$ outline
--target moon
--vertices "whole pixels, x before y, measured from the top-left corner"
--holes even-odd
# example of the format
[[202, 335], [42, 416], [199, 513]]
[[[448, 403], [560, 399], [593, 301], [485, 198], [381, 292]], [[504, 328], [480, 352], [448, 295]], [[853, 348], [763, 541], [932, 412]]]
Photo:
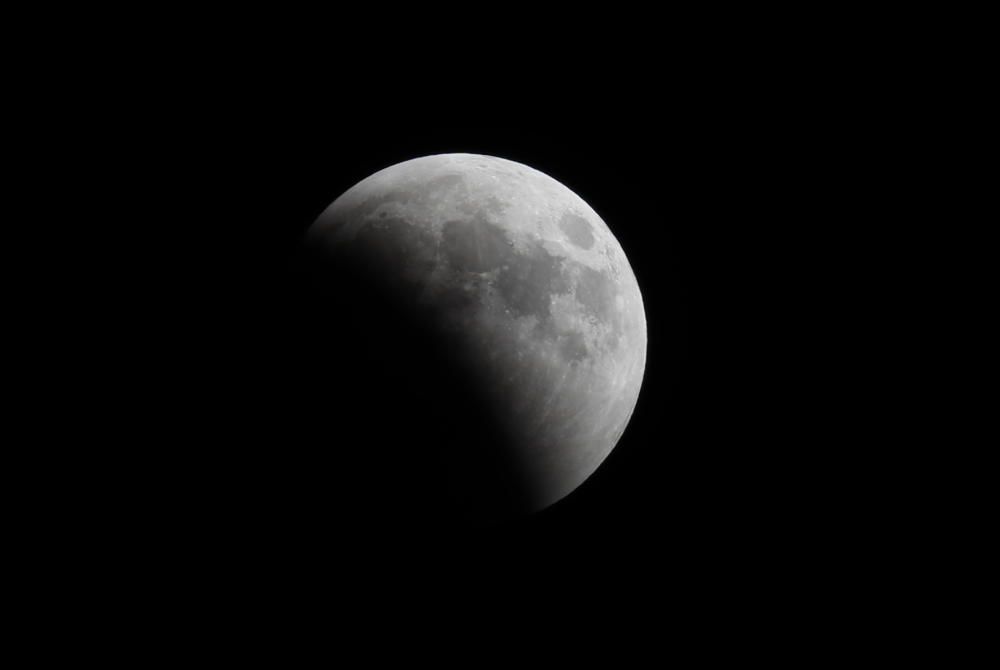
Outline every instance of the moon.
[[[619, 441], [636, 406], [644, 373], [647, 346], [646, 319], [639, 285], [622, 248], [604, 221], [586, 202], [558, 181], [526, 165], [493, 156], [445, 153], [408, 160], [370, 175], [335, 200], [307, 231], [306, 242], [333, 262], [351, 261], [431, 324], [475, 379], [503, 435], [504, 455], [519, 479], [519, 511], [538, 511], [568, 495], [595, 471]], [[474, 490], [476, 473], [455, 466], [450, 474]], [[470, 435], [461, 448], [476, 452], [478, 440]]]

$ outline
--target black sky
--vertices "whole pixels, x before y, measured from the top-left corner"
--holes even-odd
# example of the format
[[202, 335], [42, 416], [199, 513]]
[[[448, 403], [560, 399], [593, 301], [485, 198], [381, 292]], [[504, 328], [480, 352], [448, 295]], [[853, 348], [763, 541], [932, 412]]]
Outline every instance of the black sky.
[[[123, 522], [180, 557], [195, 552], [216, 563], [231, 581], [262, 568], [302, 584], [329, 573], [347, 576], [338, 584], [349, 591], [380, 587], [462, 591], [510, 581], [557, 587], [586, 581], [598, 591], [670, 592], [691, 605], [734, 589], [762, 590], [770, 580], [807, 571], [841, 551], [835, 541], [864, 507], [855, 493], [865, 486], [865, 451], [838, 425], [837, 413], [851, 408], [831, 379], [856, 324], [826, 317], [830, 288], [850, 272], [822, 273], [845, 236], [860, 239], [840, 200], [855, 178], [838, 167], [850, 144], [850, 126], [800, 82], [802, 72], [771, 79], [734, 57], [690, 52], [680, 66], [652, 58], [643, 70], [528, 69], [530, 84], [513, 76], [479, 87], [474, 61], [456, 70], [416, 62], [378, 61], [361, 85], [341, 68], [297, 77], [265, 68], [207, 72], [181, 85], [183, 95], [137, 94], [129, 99], [137, 113], [119, 127], [123, 152], [114, 156], [130, 190], [113, 183], [130, 221], [129, 234], [108, 239], [106, 277], [108, 330], [87, 365], [113, 360], [102, 374], [114, 381], [113, 438], [99, 464], [132, 497]], [[325, 207], [353, 184], [381, 168], [418, 156], [449, 152], [484, 153], [525, 163], [559, 180], [591, 204], [618, 238], [639, 280], [648, 322], [648, 362], [639, 402], [626, 432], [603, 466], [573, 494], [542, 513], [482, 530], [444, 528], [414, 502], [433, 473], [420, 454], [445, 429], [475, 438], [474, 412], [437, 371], [417, 335], [400, 343], [371, 313], [318, 309], [301, 275], [297, 250], [301, 236]], [[365, 287], [351, 287], [352, 308], [364, 311]], [[875, 536], [876, 523], [855, 527]]]
[[[61, 14], [38, 22], [42, 35], [16, 47], [12, 67], [31, 91], [9, 96], [33, 118], [10, 123], [10, 134], [30, 149], [14, 169], [41, 183], [28, 216], [14, 216], [8, 230], [40, 238], [4, 249], [29, 267], [12, 278], [14, 302], [27, 305], [6, 327], [27, 336], [9, 352], [27, 374], [15, 380], [11, 415], [19, 414], [31, 468], [8, 470], [29, 491], [15, 500], [43, 578], [17, 579], [33, 590], [49, 583], [60, 601], [33, 596], [36, 605], [76, 623], [99, 621], [101, 637], [129, 638], [93, 615], [105, 607], [139, 628], [157, 627], [169, 640], [141, 646], [155, 654], [192, 630], [256, 654], [255, 627], [342, 644], [358, 631], [366, 655], [394, 646], [410, 657], [420, 643], [493, 637], [461, 665], [538, 637], [586, 653], [606, 639], [617, 667], [639, 636], [665, 657], [720, 655], [746, 660], [755, 647], [786, 651], [802, 640], [813, 657], [838, 648], [847, 634], [881, 635], [890, 601], [905, 608], [922, 598], [916, 557], [933, 555], [927, 522], [954, 523], [937, 505], [949, 493], [935, 468], [957, 439], [923, 433], [936, 420], [896, 386], [931, 397], [916, 337], [940, 317], [924, 305], [925, 295], [952, 296], [938, 284], [940, 254], [906, 246], [914, 236], [936, 241], [955, 216], [925, 212], [929, 129], [942, 123], [917, 114], [948, 98], [926, 88], [928, 72], [947, 79], [965, 66], [941, 65], [936, 31], [905, 26], [906, 15], [799, 16], [784, 10], [573, 8], [547, 23], [540, 7], [475, 6], [440, 21], [428, 8], [375, 7], [370, 18], [330, 5], [331, 17], [283, 21], [270, 8], [89, 17], [107, 36]], [[346, 189], [377, 170], [417, 156], [450, 152], [484, 153], [522, 162], [553, 176], [591, 204], [620, 241], [642, 289], [649, 331], [647, 367], [638, 405], [622, 440], [597, 472], [573, 494], [540, 514], [474, 530], [435, 521], [435, 465], [422, 455], [439, 440], [476, 436], [477, 405], [441, 368], [418, 328], [400, 338], [358, 285], [335, 309], [326, 310], [301, 273], [298, 241], [320, 212]], [[906, 301], [918, 305], [916, 327], [893, 328]], [[901, 35], [932, 48], [924, 61], [892, 40]], [[917, 94], [895, 102], [902, 81]]]
[[[319, 551], [352, 555], [361, 539], [394, 552], [472, 545], [503, 546], [507, 552], [592, 551], [596, 560], [673, 562], [697, 572], [738, 552], [745, 557], [794, 546], [827, 510], [810, 492], [828, 485], [828, 427], [811, 424], [808, 398], [799, 394], [799, 375], [807, 374], [816, 353], [802, 345], [812, 324], [804, 307], [810, 292], [793, 273], [818, 240], [803, 227], [820, 225], [825, 213], [810, 199], [815, 188], [792, 129], [770, 117], [730, 109], [726, 100], [693, 104], [665, 101], [660, 106], [547, 121], [545, 114], [519, 125], [453, 108], [446, 114], [343, 114], [333, 96], [300, 113], [268, 107], [251, 116], [223, 116], [198, 129], [213, 151], [189, 158], [193, 168], [187, 175], [185, 206], [198, 210], [185, 220], [183, 264], [166, 281], [167, 295], [183, 296], [178, 336], [165, 369], [182, 400], [180, 431], [198, 436], [191, 467], [211, 473], [202, 485], [213, 488], [248, 534], [272, 532], [304, 542], [301, 532], [322, 532]], [[420, 361], [407, 371], [407, 395], [392, 387], [392, 374], [370, 375], [372, 359], [342, 348], [360, 316], [339, 313], [336, 341], [318, 342], [301, 319], [303, 286], [296, 272], [296, 244], [316, 216], [344, 190], [378, 169], [416, 156], [450, 152], [485, 153], [523, 162], [553, 176], [587, 200], [608, 224], [627, 254], [643, 291], [649, 330], [648, 363], [638, 406], [623, 439], [599, 471], [571, 496], [544, 512], [500, 527], [465, 533], [385, 523], [386, 505], [407, 505], [405, 495], [371, 487], [350, 468], [379, 458], [387, 477], [429, 439], [413, 428], [414, 408], [405, 397], [439, 395], [442, 383]], [[394, 355], [419, 359], [419, 350], [410, 342]], [[272, 526], [252, 531], [258, 515], [266, 512]], [[386, 334], [379, 345], [393, 347], [393, 334]]]

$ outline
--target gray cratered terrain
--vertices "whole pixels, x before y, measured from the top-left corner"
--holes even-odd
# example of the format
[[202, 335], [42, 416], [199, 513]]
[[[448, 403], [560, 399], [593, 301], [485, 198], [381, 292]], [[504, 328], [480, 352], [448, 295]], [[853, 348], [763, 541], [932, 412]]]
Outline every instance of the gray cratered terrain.
[[[621, 246], [596, 212], [568, 188], [541, 172], [509, 160], [482, 155], [446, 154], [419, 158], [388, 167], [359, 182], [330, 205], [308, 231], [308, 241], [319, 248], [358, 259], [408, 303], [423, 310], [475, 370], [499, 423], [507, 432], [506, 442], [526, 492], [525, 509], [542, 509], [567, 495], [592, 474], [618, 442], [636, 405], [644, 370], [646, 351], [646, 322], [639, 287]], [[464, 448], [477, 449], [475, 438]]]

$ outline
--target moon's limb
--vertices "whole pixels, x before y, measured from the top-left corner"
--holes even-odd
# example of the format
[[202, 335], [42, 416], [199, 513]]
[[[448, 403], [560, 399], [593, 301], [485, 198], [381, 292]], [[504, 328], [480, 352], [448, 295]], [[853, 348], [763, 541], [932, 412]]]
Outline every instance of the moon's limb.
[[482, 382], [510, 435], [510, 449], [534, 495], [528, 506], [538, 510], [565, 496], [592, 474], [620, 439], [636, 403], [646, 360], [646, 321], [638, 282], [619, 244], [598, 214], [564, 185], [530, 167], [499, 158], [467, 154], [446, 154], [415, 159], [386, 168], [359, 182], [327, 208], [308, 232], [312, 242], [366, 258], [374, 272], [386, 275], [415, 304], [431, 310], [442, 327], [462, 343], [468, 359], [482, 373]]

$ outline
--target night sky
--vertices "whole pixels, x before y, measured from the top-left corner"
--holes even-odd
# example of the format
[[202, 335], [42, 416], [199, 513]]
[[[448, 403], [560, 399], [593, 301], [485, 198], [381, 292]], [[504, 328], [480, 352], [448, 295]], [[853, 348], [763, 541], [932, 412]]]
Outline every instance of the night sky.
[[[424, 99], [404, 108], [316, 87], [310, 95], [288, 96], [244, 82], [239, 96], [225, 89], [202, 107], [166, 108], [154, 124], [137, 130], [136, 156], [136, 215], [157, 220], [111, 248], [143, 282], [111, 277], [121, 300], [111, 347], [125, 377], [115, 425], [130, 446], [109, 470], [132, 495], [129, 526], [147, 530], [168, 561], [195, 553], [233, 584], [263, 571], [306, 589], [316, 579], [365, 601], [370, 590], [415, 589], [417, 593], [505, 592], [504, 584], [577, 593], [578, 597], [636, 592], [678, 599], [700, 613], [716, 599], [745, 591], [759, 598], [774, 579], [794, 580], [821, 565], [839, 564], [844, 545], [832, 540], [851, 530], [876, 537], [878, 523], [848, 524], [864, 514], [865, 451], [835, 419], [851, 402], [825, 381], [845, 357], [838, 343], [852, 336], [847, 325], [824, 316], [825, 286], [840, 279], [814, 270], [845, 229], [832, 174], [815, 157], [838, 152], [839, 132], [762, 104], [762, 88], [735, 85], [722, 89], [694, 77], [671, 84], [673, 93], [593, 106], [483, 107], [483, 96], [441, 106]], [[400, 335], [368, 304], [365, 286], [351, 286], [335, 309], [324, 304], [303, 277], [299, 242], [312, 221], [346, 189], [381, 168], [418, 156], [450, 152], [482, 153], [518, 161], [552, 176], [590, 203], [618, 238], [639, 281], [648, 325], [647, 366], [637, 407], [620, 442], [597, 472], [570, 496], [538, 514], [481, 529], [438, 524], [430, 504], [437, 474], [424, 454], [447, 432], [476, 439], [476, 409], [426, 353], [434, 345], [417, 332]]]
[[[805, 298], [783, 255], [804, 261], [805, 249], [794, 249], [797, 208], [803, 204], [809, 178], [796, 172], [795, 156], [771, 140], [765, 126], [752, 130], [711, 109], [674, 112], [668, 125], [646, 115], [596, 117], [579, 123], [473, 124], [407, 121], [337, 124], [311, 114], [299, 124], [287, 117], [260, 133], [256, 123], [227, 130], [220, 164], [205, 171], [215, 213], [210, 235], [196, 231], [191, 240], [206, 247], [189, 288], [198, 298], [185, 313], [192, 328], [178, 357], [190, 374], [190, 400], [211, 430], [204, 461], [250, 510], [240, 522], [252, 527], [261, 513], [284, 542], [320, 542], [320, 551], [346, 552], [360, 538], [394, 555], [405, 547], [502, 546], [510, 552], [574, 552], [573, 546], [601, 560], [678, 561], [692, 571], [705, 571], [739, 553], [743, 567], [763, 547], [789, 546], [818, 510], [802, 503], [802, 495], [826, 480], [820, 464], [825, 434], [809, 422], [808, 398], [796, 396], [796, 376], [809, 370], [809, 358], [788, 366], [801, 350], [797, 334], [813, 326], [798, 318], [798, 301]], [[629, 257], [643, 293], [648, 325], [648, 359], [642, 390], [628, 429], [604, 465], [576, 492], [544, 512], [497, 527], [472, 531], [440, 530], [430, 518], [393, 522], [395, 505], [406, 511], [422, 486], [419, 453], [437, 438], [413, 429], [415, 417], [442, 410], [435, 397], [450, 398], [456, 418], [467, 411], [412, 338], [402, 343], [389, 331], [374, 343], [354, 334], [358, 320], [379, 318], [364, 309], [364, 287], [353, 287], [350, 305], [329, 310], [320, 326], [307, 315], [318, 308], [298, 270], [297, 244], [306, 228], [341, 192], [378, 169], [416, 156], [451, 152], [487, 153], [524, 163], [555, 177], [585, 199], [608, 224]], [[391, 349], [394, 368], [375, 374], [373, 367], [385, 362], [378, 347]], [[386, 479], [375, 487], [351, 469], [382, 472]]]
[[[25, 542], [47, 574], [26, 581], [36, 606], [71, 621], [94, 621], [101, 605], [170, 637], [192, 631], [255, 654], [259, 630], [329, 639], [334, 659], [357, 629], [365, 660], [392, 646], [414, 660], [416, 646], [493, 636], [461, 665], [477, 667], [513, 642], [542, 638], [585, 654], [618, 626], [626, 636], [605, 665], [623, 668], [629, 637], [644, 636], [668, 660], [679, 646], [699, 661], [721, 652], [745, 662], [754, 646], [775, 650], [826, 632], [813, 654], [837, 648], [852, 626], [878, 637], [887, 618], [881, 603], [909, 604], [923, 598], [917, 558], [928, 556], [927, 520], [953, 524], [938, 503], [949, 495], [936, 468], [956, 439], [924, 431], [936, 418], [904, 394], [948, 395], [953, 384], [928, 389], [920, 337], [938, 317], [924, 299], [951, 300], [938, 254], [910, 247], [913, 238], [936, 242], [951, 219], [921, 210], [934, 189], [919, 186], [928, 147], [917, 113], [929, 108], [925, 72], [952, 72], [934, 57], [916, 67], [887, 38], [907, 34], [939, 50], [932, 31], [910, 29], [896, 13], [880, 27], [868, 16], [805, 18], [783, 10], [704, 8], [612, 12], [602, 5], [561, 10], [549, 26], [538, 7], [487, 5], [440, 20], [424, 5], [412, 9], [431, 25], [412, 25], [404, 7], [372, 6], [377, 16], [359, 18], [341, 3], [323, 19], [279, 23], [270, 7], [178, 16], [100, 17], [108, 38], [69, 19], [70, 49], [48, 34], [16, 53], [15, 70], [38, 91], [12, 96], [36, 122], [10, 124], [32, 156], [14, 169], [43, 183], [32, 211], [9, 228], [38, 234], [38, 243], [8, 245], [8, 256], [29, 263], [10, 283], [27, 313], [9, 318], [8, 330], [28, 335], [10, 353], [29, 373], [13, 383], [15, 401], [34, 406], [10, 451], [28, 453], [38, 467], [9, 474], [29, 484], [13, 512], [38, 539]], [[372, 288], [346, 281], [318, 289], [306, 271], [300, 243], [310, 224], [345, 190], [378, 170], [421, 155], [477, 152], [523, 163], [555, 178], [591, 205], [621, 244], [642, 290], [648, 329], [647, 365], [637, 405], [622, 438], [598, 471], [568, 497], [537, 514], [474, 528], [443, 519], [435, 450], [442, 444], [475, 446], [483, 408], [448, 368], [429, 333], [381, 311]], [[912, 104], [886, 104], [904, 73], [915, 84]], [[79, 608], [73, 612], [33, 590], [47, 584]], [[893, 328], [904, 308], [915, 305], [913, 327]], [[94, 639], [130, 637], [109, 624]], [[77, 649], [43, 627], [45, 643]], [[49, 59], [51, 72], [37, 75], [28, 67]], [[570, 621], [564, 640], [552, 629]]]

